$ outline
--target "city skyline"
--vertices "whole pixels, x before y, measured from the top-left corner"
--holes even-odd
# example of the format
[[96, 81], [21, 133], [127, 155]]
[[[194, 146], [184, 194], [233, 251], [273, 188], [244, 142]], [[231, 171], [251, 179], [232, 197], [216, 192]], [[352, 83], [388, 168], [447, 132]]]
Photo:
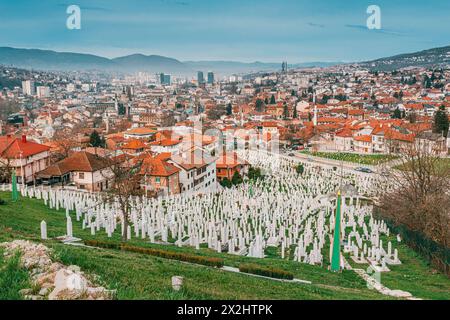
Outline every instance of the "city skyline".
[[[82, 1], [75, 3], [48, 1], [38, 4], [31, 1], [22, 1], [18, 3], [0, 3], [0, 14], [3, 22], [0, 46], [4, 46], [90, 53], [110, 58], [136, 53], [161, 55], [175, 58], [181, 61], [226, 60], [249, 62], [257, 61], [272, 62], [286, 60], [290, 63], [296, 63], [317, 61], [344, 62], [361, 61], [448, 45], [450, 40], [446, 31], [450, 23], [445, 17], [450, 10], [450, 4], [435, 0], [432, 7], [417, 1], [379, 1], [375, 3], [367, 1], [347, 1], [341, 4], [334, 1], [284, 1], [280, 3], [248, 0], [242, 3], [232, 0], [226, 2], [193, 0], [179, 1], [159, 0], [144, 2], [132, 0], [125, 4], [102, 1]], [[72, 4], [80, 5], [81, 11], [81, 30], [66, 29], [67, 7]], [[380, 30], [370, 30], [365, 26], [368, 15], [365, 10], [372, 4], [380, 6], [382, 26]]]

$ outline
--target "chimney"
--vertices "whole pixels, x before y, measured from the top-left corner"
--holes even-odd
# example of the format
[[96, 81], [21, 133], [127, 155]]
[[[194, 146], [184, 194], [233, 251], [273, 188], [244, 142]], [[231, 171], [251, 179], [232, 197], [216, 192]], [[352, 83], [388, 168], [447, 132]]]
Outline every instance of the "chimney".
[[21, 139], [23, 143], [26, 143], [27, 142], [27, 138], [26, 135], [22, 135], [22, 139]]

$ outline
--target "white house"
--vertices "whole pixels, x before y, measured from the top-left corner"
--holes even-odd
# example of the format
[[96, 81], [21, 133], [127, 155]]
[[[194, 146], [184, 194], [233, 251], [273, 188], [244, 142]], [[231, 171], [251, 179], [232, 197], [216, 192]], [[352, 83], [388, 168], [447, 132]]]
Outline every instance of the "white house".
[[216, 171], [216, 162], [217, 158], [212, 157], [201, 149], [196, 149], [193, 151], [173, 156], [170, 161], [170, 162], [180, 169], [179, 175], [180, 191], [188, 193], [200, 193], [215, 190], [217, 186]]

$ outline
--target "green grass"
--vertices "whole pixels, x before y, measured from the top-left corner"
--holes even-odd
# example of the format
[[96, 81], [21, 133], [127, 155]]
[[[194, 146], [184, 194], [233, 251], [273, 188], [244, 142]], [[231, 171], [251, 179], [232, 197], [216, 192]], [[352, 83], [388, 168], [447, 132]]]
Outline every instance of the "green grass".
[[[388, 241], [392, 242], [394, 248], [398, 249], [399, 257], [402, 263], [401, 265], [388, 265], [390, 271], [381, 273], [381, 283], [391, 289], [396, 289], [410, 292], [413, 296], [424, 299], [443, 300], [450, 300], [450, 279], [446, 276], [435, 269], [421, 256], [402, 242], [398, 243], [395, 236], [385, 237], [381, 237], [386, 250]], [[367, 264], [357, 264], [350, 258], [350, 254], [346, 254], [347, 261], [355, 268], [366, 270], [370, 266]]]
[[377, 165], [381, 163], [387, 162], [398, 158], [397, 156], [380, 154], [373, 154], [363, 155], [351, 153], [337, 152], [332, 153], [324, 152], [320, 152], [302, 151], [301, 153], [314, 156], [319, 157], [335, 160], [348, 162], [357, 163], [364, 165]]
[[18, 252], [13, 256], [6, 260], [3, 254], [3, 249], [0, 249], [0, 300], [19, 300], [24, 299], [19, 292], [21, 290], [30, 287], [30, 284], [28, 272], [22, 267], [20, 265], [20, 253]]
[[[211, 257], [222, 257], [225, 261], [225, 265], [237, 267], [242, 263], [250, 263], [265, 267], [279, 268], [293, 273], [296, 278], [312, 281], [312, 285], [282, 282], [257, 278], [243, 274], [236, 274], [213, 268], [190, 264], [147, 255], [110, 249], [95, 249], [65, 245], [52, 240], [45, 241], [46, 245], [53, 248], [55, 252], [55, 258], [68, 265], [73, 264], [78, 265], [86, 272], [99, 275], [101, 284], [110, 289], [117, 289], [117, 299], [386, 299], [389, 298], [367, 288], [366, 283], [352, 271], [346, 270], [341, 273], [331, 273], [324, 267], [309, 265], [281, 259], [277, 248], [268, 248], [268, 258], [258, 259], [219, 253], [206, 248], [198, 249], [187, 247], [180, 248], [172, 245], [150, 244], [144, 240], [132, 238], [131, 245], [169, 250]], [[50, 210], [39, 200], [21, 198], [16, 204], [9, 201], [10, 193], [0, 193], [0, 197], [7, 200], [7, 204], [0, 207], [0, 242], [19, 238], [39, 241], [41, 220], [47, 221], [48, 237], [64, 236], [66, 226], [65, 211]], [[120, 241], [120, 235], [116, 232], [110, 239], [101, 231], [95, 236], [91, 236], [89, 229], [83, 230], [72, 213], [73, 235], [84, 240], [90, 239], [102, 241]], [[185, 276], [185, 286], [183, 290], [175, 293], [171, 288], [171, 277], [176, 275]], [[398, 279], [398, 283], [407, 286], [408, 282], [402, 280], [405, 270], [400, 270], [393, 280]], [[440, 297], [431, 291], [427, 297]], [[426, 276], [425, 271], [430, 269], [421, 269], [417, 271]], [[420, 261], [419, 257], [411, 257], [412, 261]], [[423, 290], [429, 290], [428, 286]], [[394, 287], [391, 289], [403, 289]]]
[[[444, 172], [450, 170], [450, 158], [440, 158], [439, 160], [438, 158], [436, 165], [437, 165], [436, 172]], [[395, 166], [394, 168], [398, 170], [410, 170], [408, 167], [410, 166], [410, 162], [408, 162]]]

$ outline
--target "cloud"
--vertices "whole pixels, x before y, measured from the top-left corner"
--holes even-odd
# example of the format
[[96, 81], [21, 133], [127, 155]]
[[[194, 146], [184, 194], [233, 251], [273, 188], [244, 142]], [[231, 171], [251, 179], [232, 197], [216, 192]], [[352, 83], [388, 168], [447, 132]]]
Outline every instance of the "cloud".
[[161, 0], [161, 2], [168, 3], [168, 4], [172, 4], [184, 6], [188, 6], [189, 4], [188, 2], [184, 1], [180, 1], [174, 0], [176, 1], [168, 0]]
[[314, 27], [323, 28], [326, 26], [323, 24], [319, 24], [310, 22], [306, 23], [310, 26]]
[[[80, 5], [80, 9], [83, 10], [94, 11], [107, 12], [111, 12], [112, 10], [108, 8], [96, 6]], [[59, 3], [58, 6], [66, 8], [72, 4]]]
[[398, 36], [406, 36], [407, 34], [393, 30], [387, 29], [370, 29], [365, 25], [356, 25], [346, 24], [345, 27], [350, 28], [357, 29], [363, 31], [373, 32], [386, 34]]

